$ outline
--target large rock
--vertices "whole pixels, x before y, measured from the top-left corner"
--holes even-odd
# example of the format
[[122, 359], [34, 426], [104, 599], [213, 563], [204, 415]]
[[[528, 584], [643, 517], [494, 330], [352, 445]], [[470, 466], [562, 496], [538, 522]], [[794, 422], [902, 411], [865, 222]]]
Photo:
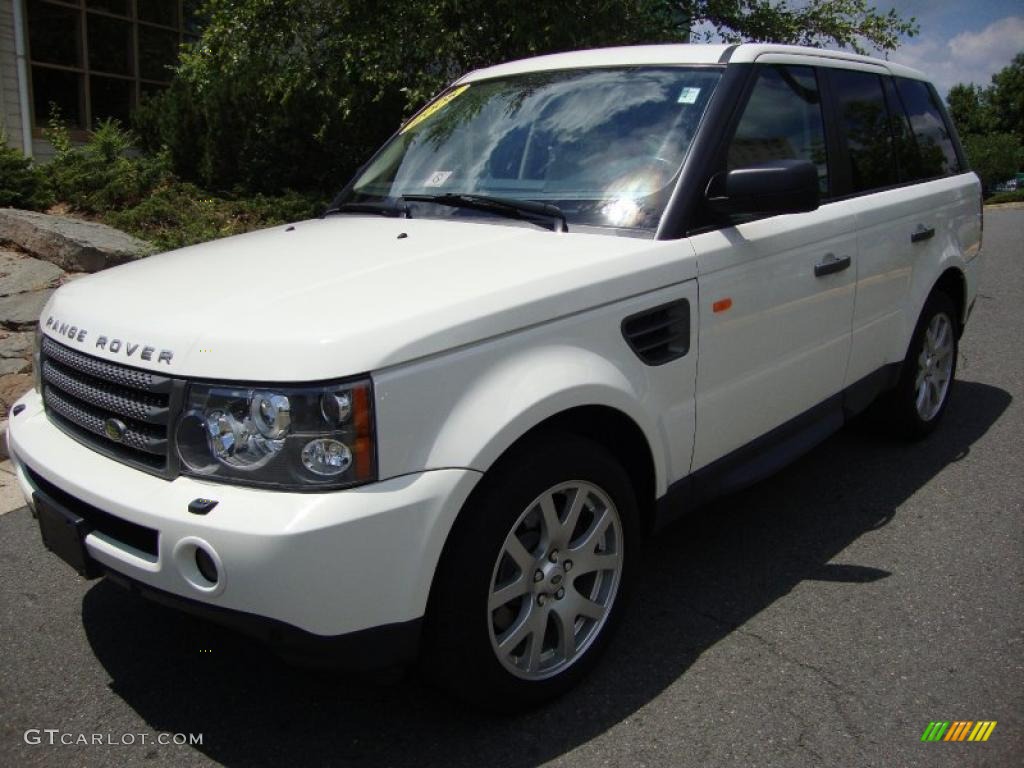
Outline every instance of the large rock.
[[18, 373], [29, 373], [31, 370], [31, 361], [19, 358], [4, 358], [0, 360], [0, 375], [4, 375]]
[[21, 333], [0, 331], [0, 358], [27, 358], [31, 356], [35, 341], [35, 334], [32, 332], [25, 332]]
[[33, 377], [26, 373], [15, 373], [17, 374], [0, 375], [0, 415], [6, 416], [11, 405], [33, 386]]
[[53, 290], [36, 291], [0, 298], [0, 324], [9, 329], [20, 330], [31, 328], [37, 324], [41, 313]]
[[155, 252], [151, 245], [116, 229], [98, 223], [14, 209], [0, 209], [0, 242], [9, 242], [36, 257], [69, 271], [95, 272], [111, 266], [142, 258]]
[[0, 251], [0, 296], [8, 296], [29, 291], [41, 290], [56, 287], [66, 273], [60, 268], [49, 262], [9, 251]]

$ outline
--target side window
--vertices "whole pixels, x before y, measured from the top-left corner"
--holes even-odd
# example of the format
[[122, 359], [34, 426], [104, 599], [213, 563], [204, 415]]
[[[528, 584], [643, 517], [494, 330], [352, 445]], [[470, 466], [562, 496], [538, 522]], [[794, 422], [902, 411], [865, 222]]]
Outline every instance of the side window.
[[841, 127], [847, 147], [851, 169], [852, 192], [860, 192], [892, 186], [898, 182], [888, 115], [881, 77], [873, 73], [833, 68], [830, 72]]
[[781, 159], [808, 160], [818, 167], [820, 189], [824, 195], [828, 195], [828, 170], [820, 95], [814, 71], [812, 67], [773, 65], [761, 69], [749, 100], [727, 153], [727, 166], [729, 170]]
[[921, 164], [921, 158], [910, 122], [904, 110], [894, 82], [893, 77], [883, 77], [886, 100], [890, 117], [889, 121], [898, 168], [900, 182], [913, 182], [925, 177]]
[[933, 93], [926, 82], [905, 78], [896, 78], [897, 90], [910, 122], [920, 156], [920, 174], [917, 178], [923, 179], [939, 177], [960, 172], [959, 164], [954, 146], [941, 111], [935, 101]]

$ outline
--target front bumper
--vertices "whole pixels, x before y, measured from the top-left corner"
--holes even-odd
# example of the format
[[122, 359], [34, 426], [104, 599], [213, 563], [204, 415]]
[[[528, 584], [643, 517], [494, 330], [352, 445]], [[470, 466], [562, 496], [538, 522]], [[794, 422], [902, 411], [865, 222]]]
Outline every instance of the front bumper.
[[[286, 627], [326, 638], [392, 625], [408, 625], [423, 617], [435, 568], [455, 516], [481, 475], [473, 470], [449, 469], [411, 474], [344, 491], [319, 494], [284, 493], [216, 484], [186, 477], [166, 481], [118, 463], [74, 441], [47, 420], [38, 394], [32, 390], [17, 403], [26, 407], [9, 421], [8, 440], [22, 490], [30, 503], [34, 490], [32, 476], [80, 501], [128, 523], [156, 531], [156, 540], [150, 548], [101, 531], [95, 530], [84, 539], [88, 554], [103, 568], [152, 597], [194, 608], [208, 606], [214, 619], [247, 614], [269, 620], [280, 636]], [[195, 547], [206, 549], [218, 564], [219, 579], [213, 585], [199, 577], [195, 562]], [[188, 505], [198, 497], [217, 500], [217, 506], [205, 516], [188, 512]]]

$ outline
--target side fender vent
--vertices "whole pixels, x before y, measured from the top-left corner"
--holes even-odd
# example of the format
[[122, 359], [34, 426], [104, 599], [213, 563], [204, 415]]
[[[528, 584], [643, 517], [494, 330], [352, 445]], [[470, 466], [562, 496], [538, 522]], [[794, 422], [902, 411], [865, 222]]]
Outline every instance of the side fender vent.
[[625, 318], [622, 323], [622, 332], [626, 341], [634, 353], [645, 363], [652, 366], [662, 365], [682, 357], [688, 353], [690, 345], [690, 302], [686, 299], [681, 299], [674, 302], [662, 305]]

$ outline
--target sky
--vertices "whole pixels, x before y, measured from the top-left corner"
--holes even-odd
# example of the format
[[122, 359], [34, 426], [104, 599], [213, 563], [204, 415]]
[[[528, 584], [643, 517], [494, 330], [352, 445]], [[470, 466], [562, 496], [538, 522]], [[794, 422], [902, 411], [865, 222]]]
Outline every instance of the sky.
[[1024, 50], [1024, 0], [888, 0], [880, 0], [877, 7], [882, 12], [894, 7], [903, 18], [916, 17], [921, 30], [918, 35], [904, 41], [902, 45], [888, 56], [890, 60], [911, 66], [928, 74], [941, 94], [945, 96], [951, 86], [961, 82], [987, 86], [993, 74], [1009, 64], [1015, 54]]
[[[893, 7], [905, 20], [915, 16], [920, 28], [918, 35], [905, 39], [898, 49], [887, 56], [892, 61], [908, 65], [924, 72], [929, 76], [942, 96], [946, 96], [950, 87], [958, 83], [972, 83], [982, 86], [990, 84], [991, 75], [1008, 65], [1016, 53], [1024, 50], [1024, 0], [875, 0], [876, 9], [884, 13]], [[789, 0], [790, 5], [801, 5], [800, 0]], [[870, 49], [869, 55], [885, 55]]]

